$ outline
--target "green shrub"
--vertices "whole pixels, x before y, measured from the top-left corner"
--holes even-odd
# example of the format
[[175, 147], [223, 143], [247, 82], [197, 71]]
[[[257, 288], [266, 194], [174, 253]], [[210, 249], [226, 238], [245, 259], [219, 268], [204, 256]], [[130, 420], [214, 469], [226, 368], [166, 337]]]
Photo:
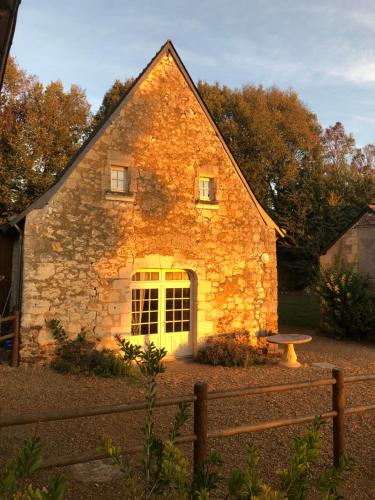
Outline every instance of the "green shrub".
[[123, 359], [118, 355], [110, 351], [106, 350], [99, 351], [93, 350], [90, 357], [90, 371], [98, 376], [105, 377], [117, 377], [128, 376], [130, 373], [130, 367], [126, 365]]
[[324, 332], [339, 338], [346, 338], [360, 340], [364, 338], [369, 332], [375, 328], [375, 311], [374, 300], [369, 289], [369, 284], [367, 279], [357, 272], [351, 267], [340, 262], [337, 260], [332, 268], [325, 270], [321, 270], [316, 280], [314, 287], [321, 300], [321, 324], [320, 329]]
[[321, 498], [325, 500], [338, 500], [343, 498], [338, 492], [338, 488], [343, 482], [343, 473], [353, 468], [353, 461], [347, 456], [342, 456], [339, 468], [331, 467], [327, 469], [319, 476], [312, 474], [312, 467], [318, 461], [321, 444], [321, 428], [324, 421], [318, 417], [302, 437], [296, 436], [293, 443], [293, 450], [289, 466], [276, 472], [276, 490], [264, 482], [258, 470], [259, 457], [254, 445], [248, 444], [246, 452], [246, 465], [244, 469], [235, 468], [230, 475], [228, 484], [229, 494], [227, 498], [235, 500], [255, 499], [264, 500], [304, 500], [310, 498]]
[[54, 338], [59, 344], [63, 344], [69, 340], [64, 328], [63, 327], [59, 319], [52, 319], [50, 320], [46, 320], [47, 325], [51, 330]]
[[87, 341], [84, 332], [80, 332], [75, 339], [71, 340], [70, 339], [59, 341], [55, 359], [51, 363], [51, 367], [57, 371], [64, 373], [69, 373], [90, 372], [91, 358], [94, 346], [94, 343]]
[[66, 481], [63, 476], [49, 477], [47, 486], [35, 489], [29, 481], [32, 476], [40, 468], [41, 459], [42, 445], [39, 438], [34, 437], [25, 441], [22, 449], [16, 459], [8, 460], [0, 474], [0, 498], [4, 500], [16, 499], [39, 500], [62, 500], [66, 489]]
[[246, 367], [255, 364], [265, 363], [266, 358], [265, 354], [259, 349], [251, 345], [251, 340], [248, 332], [239, 332], [241, 333], [224, 334], [213, 337], [208, 337], [205, 345], [200, 348], [195, 359], [199, 362], [212, 365], [237, 366]]
[[131, 368], [119, 355], [107, 350], [97, 351], [94, 343], [87, 340], [83, 329], [74, 340], [69, 340], [59, 320], [51, 320], [46, 323], [51, 329], [54, 337], [58, 344], [55, 359], [53, 359], [50, 365], [53, 369], [61, 373], [91, 373], [98, 376], [105, 377], [115, 377], [126, 376], [130, 374]]

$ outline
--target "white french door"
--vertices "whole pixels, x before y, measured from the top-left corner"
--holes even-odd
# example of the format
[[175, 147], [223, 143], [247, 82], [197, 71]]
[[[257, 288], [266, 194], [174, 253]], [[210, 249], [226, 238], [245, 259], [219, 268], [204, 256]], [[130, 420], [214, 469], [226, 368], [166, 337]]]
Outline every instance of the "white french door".
[[153, 342], [158, 347], [164, 347], [169, 355], [182, 356], [192, 354], [193, 347], [191, 321], [191, 284], [188, 273], [183, 270], [150, 270], [139, 270], [133, 274], [131, 285], [132, 294], [131, 335], [129, 339], [132, 343], [144, 346], [147, 342]]

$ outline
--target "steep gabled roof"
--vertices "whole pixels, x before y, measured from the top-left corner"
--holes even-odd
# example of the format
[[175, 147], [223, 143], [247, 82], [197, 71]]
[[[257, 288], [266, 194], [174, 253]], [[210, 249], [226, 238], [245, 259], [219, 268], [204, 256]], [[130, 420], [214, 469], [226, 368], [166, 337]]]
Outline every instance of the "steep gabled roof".
[[321, 255], [325, 255], [330, 248], [348, 231], [359, 222], [360, 219], [366, 214], [374, 214], [375, 216], [375, 204], [372, 204], [368, 205], [359, 213], [355, 219], [351, 221], [349, 225], [346, 226], [344, 230], [341, 231], [337, 237], [333, 240], [322, 250]]
[[241, 170], [233, 156], [223, 136], [198, 91], [194, 83], [180, 58], [171, 41], [167, 41], [156, 54], [150, 62], [134, 82], [128, 92], [119, 102], [111, 113], [103, 119], [103, 120], [92, 133], [73, 157], [67, 166], [51, 188], [21, 213], [9, 219], [9, 224], [14, 225], [25, 217], [30, 211], [43, 207], [62, 185], [86, 152], [94, 143], [117, 116], [122, 106], [132, 95], [156, 64], [167, 54], [171, 55], [184, 78], [193, 93], [214, 130], [222, 145], [249, 194], [257, 209], [261, 217], [267, 226], [274, 228], [283, 237], [284, 233], [270, 217], [257, 199], [246, 180]]

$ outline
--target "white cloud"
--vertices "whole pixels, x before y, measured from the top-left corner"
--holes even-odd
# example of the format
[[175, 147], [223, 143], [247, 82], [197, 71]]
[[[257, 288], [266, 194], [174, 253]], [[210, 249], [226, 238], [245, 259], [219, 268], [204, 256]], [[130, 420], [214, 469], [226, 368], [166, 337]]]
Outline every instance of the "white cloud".
[[371, 30], [375, 30], [375, 13], [370, 11], [368, 9], [364, 11], [351, 11], [347, 12], [347, 16], [353, 21], [364, 27], [365, 27]]
[[344, 79], [350, 82], [357, 84], [364, 84], [375, 83], [375, 62], [361, 61], [353, 62], [334, 69], [330, 70], [331, 76], [336, 76]]

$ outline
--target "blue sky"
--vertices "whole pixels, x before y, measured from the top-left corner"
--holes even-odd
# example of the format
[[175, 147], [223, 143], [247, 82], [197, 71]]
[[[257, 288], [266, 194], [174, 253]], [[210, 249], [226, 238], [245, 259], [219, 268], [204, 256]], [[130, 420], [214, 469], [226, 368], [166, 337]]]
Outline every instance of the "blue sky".
[[348, 132], [353, 132], [359, 145], [375, 141], [375, 2], [370, 0], [182, 0], [48, 0], [23, 0], [20, 7], [16, 31], [11, 52], [16, 57], [19, 64], [46, 83], [60, 78], [66, 87], [75, 82], [85, 89], [94, 110], [101, 102], [103, 95], [116, 78], [122, 79], [138, 75], [166, 39], [170, 37], [194, 80], [202, 79], [212, 82], [218, 81], [233, 87], [248, 83], [296, 89], [300, 97], [318, 117], [324, 127], [341, 120]]

